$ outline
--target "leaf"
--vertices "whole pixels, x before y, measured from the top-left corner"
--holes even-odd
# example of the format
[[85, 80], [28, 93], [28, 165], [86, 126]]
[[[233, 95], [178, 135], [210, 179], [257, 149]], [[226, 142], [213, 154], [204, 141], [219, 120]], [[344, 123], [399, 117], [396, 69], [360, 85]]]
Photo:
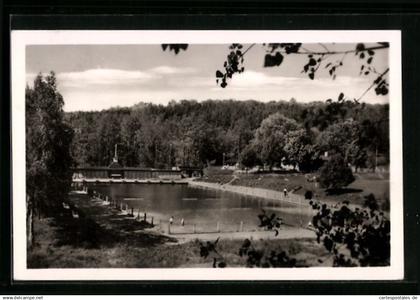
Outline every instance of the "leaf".
[[251, 241], [249, 239], [245, 239], [242, 245], [242, 247], [247, 248], [251, 246]]
[[219, 85], [223, 88], [225, 88], [227, 85], [228, 84], [224, 81]]
[[311, 58], [308, 63], [310, 66], [315, 66], [317, 63], [315, 59]]
[[186, 49], [187, 51], [188, 45], [188, 44], [179, 44], [179, 48], [185, 51]]
[[325, 237], [323, 242], [326, 249], [327, 249], [330, 253], [333, 247], [333, 242], [329, 237]]
[[367, 61], [368, 64], [372, 64], [371, 63], [373, 59], [373, 57], [369, 57]]
[[314, 78], [314, 73], [309, 73], [308, 75], [311, 80], [315, 79]]
[[343, 100], [344, 96], [345, 95], [341, 92], [338, 97], [338, 101], [339, 101]]
[[356, 46], [356, 54], [359, 54], [357, 53], [365, 50], [365, 45], [362, 43], [358, 43]]
[[167, 45], [169, 44], [162, 44], [161, 46], [164, 52], [167, 48], [169, 46]]
[[223, 77], [223, 73], [219, 70], [217, 70], [216, 73], [216, 77], [218, 78], [222, 78]]
[[280, 53], [278, 52], [274, 55], [267, 54], [265, 57], [264, 62], [264, 67], [269, 67], [278, 66], [282, 63], [283, 59], [283, 55]]

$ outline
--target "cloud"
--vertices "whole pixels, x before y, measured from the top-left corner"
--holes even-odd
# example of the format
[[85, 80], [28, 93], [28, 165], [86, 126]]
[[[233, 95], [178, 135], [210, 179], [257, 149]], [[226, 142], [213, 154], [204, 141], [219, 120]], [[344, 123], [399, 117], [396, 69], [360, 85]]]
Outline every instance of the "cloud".
[[147, 72], [137, 71], [132, 71], [112, 69], [90, 69], [85, 71], [77, 72], [71, 72], [61, 73], [57, 74], [57, 78], [59, 82], [63, 87], [73, 87], [75, 88], [85, 86], [109, 85], [120, 86], [125, 86], [135, 84], [144, 84], [153, 80], [157, 78], [157, 76]]
[[[195, 68], [179, 68], [168, 66], [159, 66], [154, 68], [143, 71], [139, 70], [131, 70], [109, 69], [100, 68], [96, 69], [91, 69], [75, 72], [61, 72], [56, 75], [60, 87], [65, 89], [72, 88], [84, 88], [101, 87], [109, 89], [112, 86], [116, 86], [125, 87], [143, 85], [151, 85], [158, 80], [168, 77], [168, 79], [172, 77], [171, 75], [179, 75], [184, 76], [196, 72]], [[33, 73], [28, 73], [26, 76], [26, 80], [29, 85], [32, 85], [33, 81], [37, 74]]]
[[[124, 86], [136, 84], [137, 85], [147, 83], [158, 78], [158, 75], [148, 72], [111, 69], [89, 69], [84, 71], [74, 72], [64, 72], [56, 74], [59, 86], [59, 87], [66, 88], [79, 88], [97, 86]], [[37, 74], [31, 73], [26, 74], [26, 82], [31, 85], [34, 79]]]
[[151, 72], [155, 74], [169, 75], [178, 74], [187, 74], [196, 72], [197, 71], [193, 68], [188, 67], [186, 68], [179, 68], [168, 66], [160, 66], [150, 69], [150, 73]]
[[300, 86], [324, 88], [341, 86], [358, 85], [362, 84], [366, 82], [366, 78], [359, 77], [339, 76], [336, 80], [332, 80], [332, 78], [325, 77], [312, 80], [306, 77], [303, 78], [297, 77], [271, 76], [260, 72], [248, 70], [243, 73], [235, 75], [234, 76], [229, 84], [231, 88], [258, 88], [280, 86], [284, 89], [291, 88], [295, 88]]

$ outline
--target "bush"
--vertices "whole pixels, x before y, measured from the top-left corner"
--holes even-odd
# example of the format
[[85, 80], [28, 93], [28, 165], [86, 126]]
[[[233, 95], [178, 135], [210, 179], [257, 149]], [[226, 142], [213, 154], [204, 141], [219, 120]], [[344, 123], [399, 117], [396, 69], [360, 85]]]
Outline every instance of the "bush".
[[311, 200], [313, 197], [313, 192], [311, 190], [307, 190], [304, 195], [305, 199], [307, 200]]
[[333, 156], [324, 164], [320, 170], [320, 183], [322, 187], [330, 189], [339, 189], [344, 187], [352, 183], [355, 179], [352, 173], [351, 169], [345, 162], [343, 157], [339, 154]]

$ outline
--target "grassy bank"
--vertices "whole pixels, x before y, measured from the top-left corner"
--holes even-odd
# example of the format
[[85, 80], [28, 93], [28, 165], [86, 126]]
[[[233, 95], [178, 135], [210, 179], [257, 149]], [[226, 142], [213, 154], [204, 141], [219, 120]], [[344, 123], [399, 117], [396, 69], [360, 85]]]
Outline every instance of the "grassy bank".
[[219, 166], [206, 169], [205, 176], [202, 181], [214, 183], [225, 184], [229, 182], [233, 185], [268, 189], [278, 191], [283, 191], [285, 187], [289, 191], [294, 190], [294, 193], [302, 195], [308, 190], [313, 191], [317, 199], [333, 202], [348, 201], [354, 204], [363, 204], [365, 195], [373, 193], [379, 204], [384, 206], [385, 210], [389, 199], [389, 174], [377, 174], [373, 173], [353, 174], [356, 178], [354, 182], [337, 194], [330, 194], [324, 189], [309, 181], [308, 178], [312, 177], [316, 174], [287, 173], [281, 174], [272, 173], [250, 174], [235, 173], [230, 170], [221, 170]]
[[[63, 244], [57, 232], [57, 228], [51, 219], [44, 219], [36, 222], [36, 233], [37, 239], [42, 241], [28, 254], [28, 268], [137, 268], [212, 267], [212, 258], [201, 258], [199, 254], [199, 244], [197, 240], [181, 244], [173, 243], [162, 243], [147, 245], [134, 245], [128, 241], [121, 241], [113, 243], [104, 243], [91, 248], [85, 245]], [[271, 239], [269, 240], [257, 240], [253, 242], [257, 249], [263, 249], [268, 255], [271, 250], [280, 251], [284, 250], [292, 257], [296, 258], [300, 267], [323, 265], [331, 266], [332, 263], [326, 250], [313, 239], [303, 239], [277, 240]], [[228, 267], [244, 267], [247, 259], [239, 256], [238, 252], [243, 240], [222, 239], [218, 242], [217, 250], [224, 258]]]
[[[152, 229], [146, 224], [136, 221], [129, 217], [122, 215], [116, 210], [107, 206], [103, 206], [100, 201], [90, 200], [85, 196], [74, 196], [69, 204], [72, 210], [77, 211], [79, 218], [73, 218], [68, 210], [64, 210], [55, 218], [34, 219], [34, 227], [35, 245], [28, 252], [27, 264], [29, 268], [159, 268], [182, 267], [212, 267], [212, 258], [201, 258], [199, 254], [200, 249], [198, 240], [191, 240], [180, 244], [176, 239], [163, 235]], [[314, 239], [261, 239], [253, 241], [254, 247], [262, 249], [268, 253], [272, 250], [285, 251], [298, 260], [298, 266], [331, 265], [328, 255], [322, 245], [317, 244]], [[244, 239], [228, 239], [221, 238], [217, 246], [217, 251], [224, 257], [228, 267], [244, 267], [246, 263], [245, 258], [239, 256], [238, 251]], [[322, 262], [317, 259], [322, 258]]]

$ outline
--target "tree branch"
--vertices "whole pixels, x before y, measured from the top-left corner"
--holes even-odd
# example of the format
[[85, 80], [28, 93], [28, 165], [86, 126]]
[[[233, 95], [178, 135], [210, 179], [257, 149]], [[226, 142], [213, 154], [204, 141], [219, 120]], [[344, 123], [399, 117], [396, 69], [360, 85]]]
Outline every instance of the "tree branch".
[[324, 48], [327, 52], [331, 52], [330, 51], [323, 43], [319, 43], [320, 46]]
[[[356, 51], [361, 52], [367, 51], [370, 50], [376, 50], [385, 49], [389, 48], [389, 45], [378, 45], [380, 46], [375, 46], [364, 48], [363, 50], [359, 51], [355, 49], [350, 50], [336, 51], [300, 51], [291, 53], [289, 54], [293, 54], [310, 55], [308, 54], [317, 55], [329, 55], [342, 54], [355, 53]], [[282, 53], [287, 53], [284, 51], [279, 51]]]
[[[366, 92], [370, 91], [376, 84], [375, 80], [362, 94], [356, 101], [357, 102], [358, 102], [368, 93]], [[387, 68], [383, 73], [378, 76], [378, 78], [383, 76], [389, 72], [389, 68]]]
[[242, 58], [250, 49], [256, 45], [256, 43], [254, 43], [250, 45], [241, 55]]

